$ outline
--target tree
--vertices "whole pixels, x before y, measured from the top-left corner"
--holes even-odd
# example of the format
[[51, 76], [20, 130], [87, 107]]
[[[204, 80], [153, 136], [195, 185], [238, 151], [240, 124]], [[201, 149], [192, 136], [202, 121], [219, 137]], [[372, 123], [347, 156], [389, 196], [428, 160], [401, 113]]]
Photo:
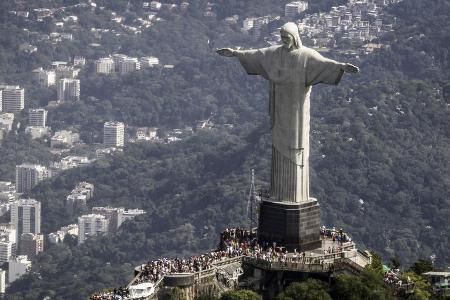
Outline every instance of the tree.
[[334, 300], [356, 300], [360, 299], [383, 300], [393, 299], [391, 292], [383, 283], [383, 278], [378, 272], [371, 270], [367, 270], [359, 276], [342, 275], [337, 277], [335, 283], [332, 287], [331, 295]]
[[381, 257], [376, 253], [372, 251], [371, 253], [372, 257], [372, 262], [367, 268], [375, 272], [381, 276], [383, 275], [383, 266]]
[[421, 276], [417, 274], [414, 272], [409, 272], [402, 274], [401, 278], [403, 282], [413, 282], [414, 284], [414, 294], [410, 297], [407, 299], [416, 300], [426, 300], [431, 298], [430, 287], [429, 283]]
[[390, 260], [390, 263], [389, 264], [390, 268], [395, 269], [399, 269], [401, 265], [400, 261], [398, 259], [394, 257], [395, 258], [391, 258]]
[[296, 282], [289, 285], [286, 290], [277, 296], [277, 300], [331, 300], [331, 298], [327, 291], [327, 285], [319, 280], [313, 279], [309, 279], [303, 282]]
[[232, 291], [226, 292], [221, 295], [220, 300], [260, 300], [263, 298], [254, 292], [249, 290], [238, 290], [236, 291]]
[[431, 261], [424, 259], [420, 259], [414, 263], [411, 267], [410, 270], [418, 275], [420, 275], [426, 272], [431, 271], [433, 270], [433, 266]]

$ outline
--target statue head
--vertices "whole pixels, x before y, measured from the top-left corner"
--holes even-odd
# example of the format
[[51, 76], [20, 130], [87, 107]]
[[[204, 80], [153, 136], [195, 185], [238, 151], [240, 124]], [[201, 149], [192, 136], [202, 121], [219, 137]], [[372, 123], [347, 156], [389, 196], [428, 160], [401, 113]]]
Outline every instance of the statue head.
[[280, 32], [281, 38], [283, 45], [286, 49], [297, 49], [301, 47], [301, 41], [299, 35], [298, 28], [296, 24], [292, 22], [288, 22], [281, 27]]

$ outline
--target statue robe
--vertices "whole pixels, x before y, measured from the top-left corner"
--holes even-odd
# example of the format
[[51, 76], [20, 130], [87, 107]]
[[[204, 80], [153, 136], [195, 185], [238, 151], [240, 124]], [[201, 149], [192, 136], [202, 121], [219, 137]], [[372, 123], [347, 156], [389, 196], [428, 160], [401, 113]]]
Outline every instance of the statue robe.
[[266, 48], [251, 50], [241, 50], [234, 52], [249, 75], [260, 75], [270, 82], [269, 112], [271, 120], [272, 142], [271, 186], [270, 191], [271, 195], [276, 201], [291, 202], [302, 202], [309, 201], [309, 149], [310, 113], [310, 96], [311, 86], [319, 83], [332, 84], [338, 84], [344, 72], [343, 68], [344, 64], [325, 58], [314, 50], [303, 46], [297, 49], [289, 51], [282, 46], [273, 46]]

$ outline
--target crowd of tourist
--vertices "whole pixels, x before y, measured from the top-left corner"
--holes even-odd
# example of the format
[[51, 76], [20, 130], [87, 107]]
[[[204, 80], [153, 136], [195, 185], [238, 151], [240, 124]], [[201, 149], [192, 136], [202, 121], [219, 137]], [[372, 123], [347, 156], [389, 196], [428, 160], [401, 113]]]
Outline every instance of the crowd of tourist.
[[391, 269], [384, 273], [384, 282], [390, 285], [402, 285], [402, 280], [399, 279], [400, 272], [399, 269]]
[[351, 238], [344, 232], [342, 228], [341, 227], [338, 231], [335, 227], [328, 229], [324, 226], [322, 226], [320, 232], [322, 239], [330, 239], [334, 242], [336, 242], [340, 244], [342, 244], [346, 242], [351, 242]]
[[119, 287], [121, 288], [115, 289], [112, 291], [98, 293], [90, 296], [90, 300], [118, 300], [127, 299], [129, 296], [129, 292], [127, 288]]
[[[160, 280], [166, 275], [174, 273], [195, 273], [210, 269], [216, 264], [235, 257], [244, 256], [268, 262], [279, 262], [284, 263], [291, 262], [307, 264], [320, 263], [324, 263], [327, 254], [338, 254], [343, 250], [342, 243], [352, 241], [341, 229], [337, 230], [333, 227], [332, 229], [328, 229], [323, 226], [321, 229], [321, 235], [322, 239], [331, 239], [334, 245], [324, 250], [324, 256], [320, 257], [308, 255], [306, 252], [297, 252], [296, 248], [293, 252], [288, 252], [284, 247], [275, 243], [270, 244], [265, 242], [258, 243], [256, 231], [239, 228], [227, 228], [221, 233], [219, 249], [205, 254], [188, 258], [163, 258], [148, 262], [142, 266], [139, 275], [132, 284], [137, 284], [145, 282], [156, 284]], [[126, 299], [128, 291], [125, 289], [119, 289], [112, 292], [91, 296], [90, 300]]]

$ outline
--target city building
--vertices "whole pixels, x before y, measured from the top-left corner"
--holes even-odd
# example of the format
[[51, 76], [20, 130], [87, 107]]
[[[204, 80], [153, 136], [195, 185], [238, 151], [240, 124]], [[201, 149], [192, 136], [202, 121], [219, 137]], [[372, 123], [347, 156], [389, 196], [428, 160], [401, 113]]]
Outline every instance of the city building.
[[129, 210], [125, 210], [122, 215], [122, 223], [128, 220], [134, 219], [136, 216], [140, 215], [145, 214], [145, 211], [141, 209], [127, 209]]
[[96, 149], [95, 154], [96, 152], [96, 158], [103, 158], [107, 156], [112, 154], [117, 151], [122, 151], [122, 148], [119, 148], [109, 147], [107, 148], [102, 148]]
[[23, 275], [27, 273], [31, 268], [32, 263], [28, 258], [27, 256], [22, 255], [16, 257], [9, 261], [8, 280], [9, 284], [10, 284], [21, 277]]
[[29, 191], [40, 182], [45, 179], [49, 177], [48, 171], [47, 171], [46, 167], [40, 165], [24, 163], [16, 166], [16, 189], [18, 193], [24, 193]]
[[25, 129], [25, 133], [29, 134], [30, 135], [32, 139], [36, 139], [44, 137], [45, 135], [49, 135], [50, 133], [50, 128], [48, 127], [43, 127], [27, 126]]
[[76, 66], [81, 67], [85, 66], [86, 61], [84, 57], [79, 56], [75, 56], [73, 60], [73, 65]]
[[4, 181], [0, 181], [0, 192], [15, 192], [15, 185], [11, 182]]
[[153, 140], [157, 139], [157, 136], [158, 128], [154, 127], [141, 127], [143, 128], [138, 128], [136, 132], [136, 139], [139, 140]]
[[52, 11], [50, 9], [46, 8], [35, 8], [37, 9], [33, 9], [34, 14], [35, 12], [36, 18], [37, 20], [41, 20], [45, 18], [46, 17], [50, 17], [52, 15]]
[[103, 137], [104, 146], [109, 147], [123, 147], [124, 145], [124, 124], [121, 122], [105, 122], [104, 127], [104, 139]]
[[109, 228], [109, 221], [105, 216], [96, 214], [87, 214], [89, 215], [84, 215], [78, 218], [78, 227], [79, 229], [78, 244], [81, 244], [85, 242], [85, 240], [93, 236], [104, 233], [107, 233]]
[[76, 79], [63, 78], [65, 79], [59, 79], [57, 86], [57, 97], [58, 101], [62, 102], [67, 101], [78, 101], [80, 97], [80, 80]]
[[24, 233], [41, 233], [41, 203], [33, 199], [21, 199], [11, 204], [11, 223], [16, 229], [16, 240]]
[[62, 158], [59, 162], [55, 162], [51, 165], [50, 170], [51, 176], [55, 176], [61, 173], [62, 171], [70, 169], [77, 167], [89, 165], [92, 161], [87, 158], [89, 157], [79, 156], [69, 156]]
[[140, 69], [140, 63], [138, 59], [133, 57], [125, 57], [118, 61], [117, 66], [118, 73], [123, 75]]
[[29, 109], [29, 126], [40, 127], [46, 127], [47, 113], [48, 113], [47, 110], [41, 108], [39, 109]]
[[11, 130], [13, 126], [14, 118], [15, 118], [13, 113], [0, 113], [0, 129], [4, 129], [7, 132]]
[[147, 57], [141, 57], [139, 61], [140, 63], [140, 67], [142, 68], [146, 68], [153, 67], [159, 65], [159, 59], [156, 57], [149, 56]]
[[87, 208], [87, 201], [93, 197], [94, 189], [94, 185], [90, 183], [84, 182], [79, 182], [76, 186], [66, 198], [65, 207], [67, 211], [71, 213], [74, 210], [82, 210]]
[[65, 236], [69, 234], [69, 235], [78, 236], [79, 233], [78, 224], [70, 224], [68, 225], [60, 228], [57, 232], [51, 233], [48, 236], [48, 241], [53, 244], [56, 244], [64, 241]]
[[24, 89], [19, 86], [4, 85], [0, 85], [0, 89], [2, 92], [2, 111], [4, 112], [17, 113], [24, 109], [24, 100], [25, 102], [24, 93]]
[[109, 57], [104, 57], [106, 58], [101, 58], [96, 61], [95, 64], [96, 69], [96, 73], [103, 74], [109, 74], [114, 73], [115, 69], [115, 67], [113, 59]]
[[13, 246], [13, 243], [7, 240], [2, 237], [0, 237], [0, 264], [2, 264], [9, 261], [14, 255], [13, 248], [15, 247], [15, 243]]
[[42, 86], [47, 87], [55, 85], [56, 81], [56, 76], [55, 71], [51, 70], [44, 70], [41, 66], [40, 68], [33, 70], [33, 75], [36, 81]]
[[56, 78], [57, 80], [64, 79], [73, 79], [77, 78], [80, 71], [80, 69], [72, 67], [73, 66], [60, 65], [62, 66], [58, 66], [55, 70]]
[[92, 209], [92, 213], [95, 214], [101, 215], [108, 219], [109, 221], [108, 231], [111, 233], [115, 232], [119, 227], [123, 221], [123, 218], [124, 208], [104, 207], [93, 207]]
[[10, 182], [1, 182], [0, 180], [0, 216], [4, 215], [6, 213], [10, 210], [10, 204], [16, 200], [16, 192], [14, 184]]
[[426, 278], [431, 287], [432, 290], [434, 294], [446, 295], [450, 295], [450, 272], [448, 271], [428, 271], [430, 272], [423, 273], [422, 276]]
[[4, 294], [5, 293], [6, 285], [6, 271], [2, 269], [0, 269], [0, 294]]
[[63, 66], [67, 66], [68, 64], [68, 62], [62, 61], [53, 61], [51, 64], [51, 65], [53, 69], [57, 69], [59, 67]]
[[0, 264], [7, 262], [16, 254], [17, 241], [16, 236], [16, 230], [14, 226], [10, 224], [0, 224]]
[[289, 18], [295, 18], [300, 13], [304, 11], [308, 8], [308, 2], [304, 1], [294, 1], [296, 2], [287, 3], [285, 6], [285, 16]]
[[30, 259], [34, 259], [37, 255], [39, 253], [43, 251], [44, 245], [44, 238], [42, 234], [28, 233], [22, 233], [19, 239], [18, 255], [25, 255]]
[[67, 130], [56, 131], [55, 133], [51, 138], [50, 144], [51, 148], [60, 148], [71, 147], [76, 143], [80, 141], [80, 137], [79, 133], [75, 133]]
[[256, 18], [250, 18], [252, 17], [248, 18], [247, 18], [243, 20], [243, 28], [241, 28], [245, 31], [248, 31], [253, 27], [254, 23], [254, 22]]
[[150, 4], [150, 9], [153, 10], [160, 10], [162, 5], [160, 2], [156, 1], [151, 1]]

